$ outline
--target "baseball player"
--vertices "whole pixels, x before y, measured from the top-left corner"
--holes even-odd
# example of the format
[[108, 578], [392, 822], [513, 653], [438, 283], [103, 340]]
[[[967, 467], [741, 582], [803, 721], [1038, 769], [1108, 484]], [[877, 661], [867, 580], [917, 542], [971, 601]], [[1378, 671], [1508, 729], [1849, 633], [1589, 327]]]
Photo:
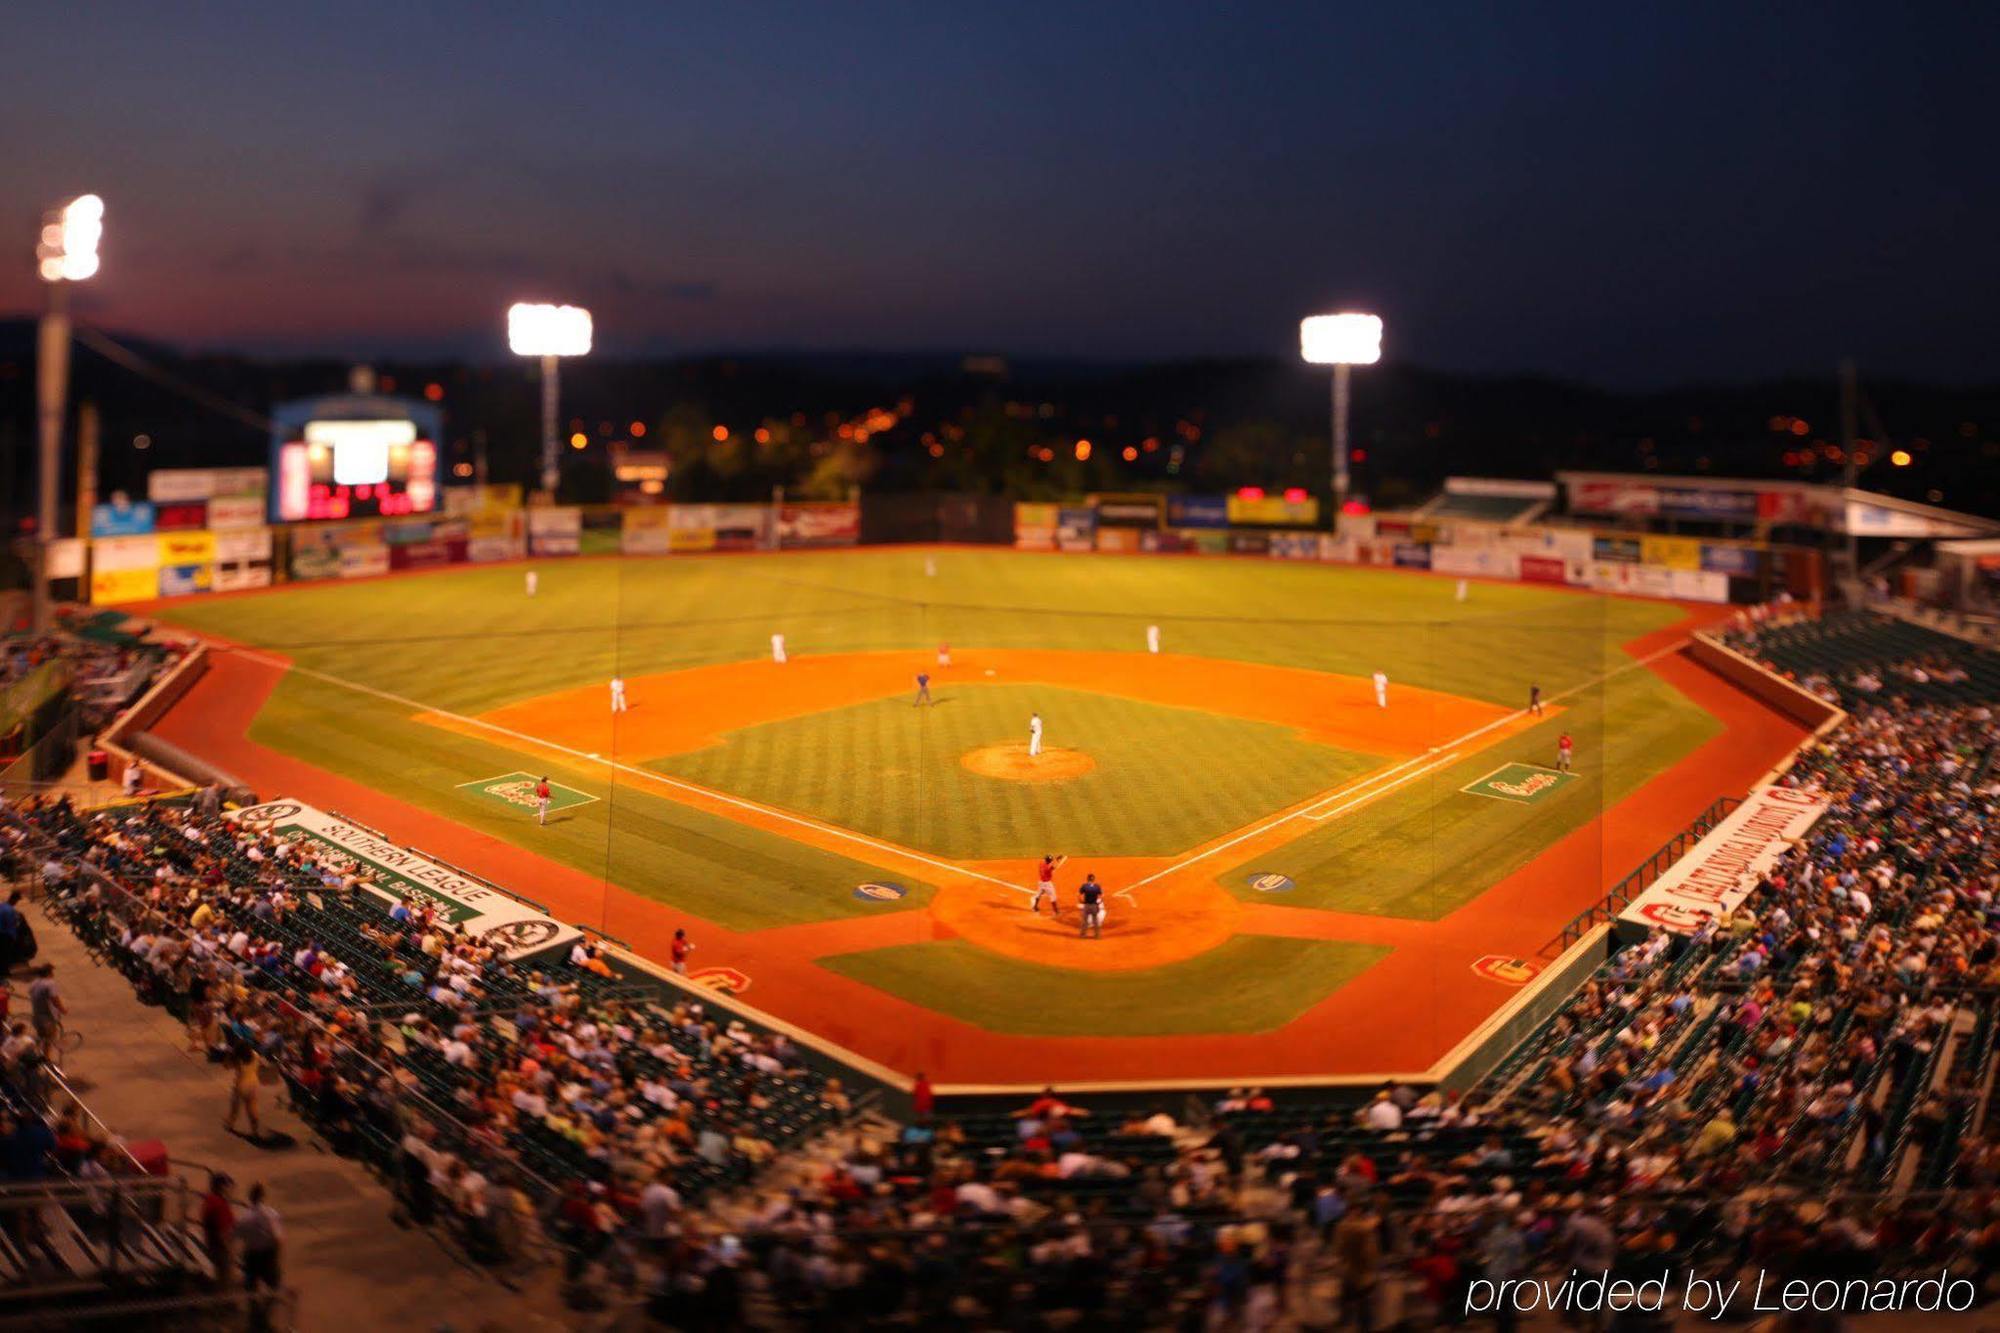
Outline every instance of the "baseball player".
[[1461, 578], [1456, 582], [1455, 601], [1462, 603], [1468, 601], [1469, 585], [1468, 580]]
[[1389, 680], [1385, 672], [1378, 669], [1371, 675], [1377, 702], [1379, 708], [1386, 708], [1387, 702], [1387, 691]]
[[1160, 630], [1157, 624], [1147, 626], [1146, 635], [1147, 646], [1149, 653], [1156, 654], [1160, 653]]
[[785, 637], [782, 633], [773, 633], [770, 640], [772, 660], [778, 664], [785, 664], [787, 660]]
[[1103, 914], [1103, 888], [1096, 880], [1094, 874], [1087, 874], [1084, 882], [1079, 889], [1079, 897], [1081, 916], [1079, 931], [1080, 938], [1101, 937]]
[[1055, 869], [1066, 860], [1066, 856], [1045, 855], [1037, 867], [1037, 883], [1031, 903], [1031, 910], [1039, 915], [1044, 899], [1049, 903], [1051, 915], [1059, 918], [1060, 910], [1059, 901], [1054, 881]]
[[1544, 715], [1544, 706], [1542, 700], [1542, 690], [1539, 684], [1531, 684], [1528, 710], [1531, 715], [1539, 717]]
[[686, 975], [688, 955], [693, 951], [695, 946], [689, 940], [684, 928], [676, 928], [670, 947], [670, 957], [672, 969], [676, 974]]
[[915, 678], [917, 687], [914, 705], [921, 706], [932, 702], [929, 686], [930, 682], [930, 674], [923, 672], [918, 672]]
[[1043, 728], [1043, 723], [1038, 713], [1032, 713], [1029, 725], [1029, 757], [1038, 757], [1041, 751]]
[[621, 713], [629, 710], [626, 693], [625, 683], [621, 676], [615, 676], [609, 681], [610, 701], [610, 708], [613, 713]]
[[548, 777], [544, 775], [538, 780], [535, 790], [537, 809], [537, 819], [538, 825], [545, 825], [551, 799], [551, 790]]
[[937, 659], [937, 665], [942, 668], [947, 668], [951, 666], [951, 655], [949, 643], [941, 643], [938, 648]]
[[1574, 744], [1570, 735], [1566, 732], [1558, 739], [1557, 770], [1562, 773], [1570, 773], [1572, 769]]
[[538, 586], [538, 572], [532, 569], [525, 572], [525, 595], [531, 598], [537, 594]]

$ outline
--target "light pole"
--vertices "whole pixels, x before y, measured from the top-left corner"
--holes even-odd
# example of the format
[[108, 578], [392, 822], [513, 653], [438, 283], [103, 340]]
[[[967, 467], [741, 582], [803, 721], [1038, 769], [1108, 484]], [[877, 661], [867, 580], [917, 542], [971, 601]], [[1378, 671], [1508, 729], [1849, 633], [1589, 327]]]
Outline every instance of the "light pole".
[[38, 326], [37, 381], [38, 425], [38, 496], [33, 610], [35, 629], [46, 630], [52, 617], [49, 586], [50, 544], [56, 539], [61, 475], [61, 449], [67, 393], [70, 343], [67, 284], [88, 279], [98, 271], [104, 205], [100, 197], [87, 193], [45, 214], [37, 248], [38, 274], [48, 286], [48, 304]]
[[560, 357], [588, 354], [592, 339], [592, 321], [589, 311], [575, 306], [527, 303], [515, 303], [508, 311], [509, 348], [518, 355], [539, 357], [542, 394], [541, 413], [542, 447], [542, 487], [553, 499], [558, 480], [559, 444], [557, 434]]
[[1380, 360], [1383, 323], [1377, 315], [1358, 313], [1341, 313], [1308, 317], [1300, 322], [1301, 357], [1308, 363], [1333, 365], [1332, 402], [1332, 515], [1330, 529], [1337, 539], [1349, 485], [1348, 413], [1350, 365], [1375, 363]]

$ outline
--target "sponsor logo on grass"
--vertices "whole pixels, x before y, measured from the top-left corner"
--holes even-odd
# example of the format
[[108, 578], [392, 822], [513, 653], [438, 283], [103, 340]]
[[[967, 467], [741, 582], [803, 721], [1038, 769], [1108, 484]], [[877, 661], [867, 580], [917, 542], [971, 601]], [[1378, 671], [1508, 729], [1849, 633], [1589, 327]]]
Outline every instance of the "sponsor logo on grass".
[[1539, 965], [1524, 959], [1489, 953], [1472, 963], [1472, 969], [1477, 975], [1501, 984], [1513, 986], [1523, 985], [1534, 978], [1540, 970]]
[[[538, 807], [536, 792], [539, 776], [520, 770], [495, 777], [459, 784], [459, 789], [517, 812], [535, 813]], [[599, 798], [582, 791], [551, 780], [550, 785], [550, 811], [557, 812], [594, 802]]]
[[853, 891], [853, 896], [862, 901], [889, 902], [905, 898], [907, 891], [904, 886], [891, 882], [868, 882], [857, 886]]
[[1574, 779], [1576, 775], [1513, 761], [1461, 788], [1463, 792], [1511, 802], [1531, 804], [1549, 797], [1562, 785]]
[[739, 995], [750, 989], [751, 981], [748, 975], [735, 968], [723, 966], [710, 966], [689, 973], [689, 980], [699, 985], [730, 995]]
[[1246, 881], [1250, 888], [1262, 893], [1277, 893], [1291, 891], [1295, 886], [1295, 882], [1291, 877], [1275, 872], [1256, 872], [1247, 876]]

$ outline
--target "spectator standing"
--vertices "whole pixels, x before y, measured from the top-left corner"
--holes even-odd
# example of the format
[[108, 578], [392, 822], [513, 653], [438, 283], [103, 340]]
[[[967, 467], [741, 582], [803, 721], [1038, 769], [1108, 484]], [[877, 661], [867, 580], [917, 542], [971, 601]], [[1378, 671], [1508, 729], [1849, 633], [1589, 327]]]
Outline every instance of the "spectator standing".
[[251, 1186], [247, 1205], [235, 1222], [235, 1239], [239, 1254], [245, 1289], [254, 1295], [264, 1291], [275, 1296], [281, 1284], [282, 1224], [278, 1211], [266, 1202], [266, 1187], [262, 1181]]
[[232, 1238], [236, 1223], [234, 1209], [228, 1197], [228, 1191], [234, 1180], [225, 1173], [215, 1173], [210, 1176], [208, 1189], [201, 1202], [200, 1219], [205, 1246], [218, 1284], [226, 1283], [231, 1269]]
[[67, 1006], [53, 977], [54, 964], [44, 964], [39, 970], [37, 978], [29, 987], [32, 1022], [45, 1050], [53, 1056], [59, 1049], [59, 1039], [63, 1016], [67, 1014]]

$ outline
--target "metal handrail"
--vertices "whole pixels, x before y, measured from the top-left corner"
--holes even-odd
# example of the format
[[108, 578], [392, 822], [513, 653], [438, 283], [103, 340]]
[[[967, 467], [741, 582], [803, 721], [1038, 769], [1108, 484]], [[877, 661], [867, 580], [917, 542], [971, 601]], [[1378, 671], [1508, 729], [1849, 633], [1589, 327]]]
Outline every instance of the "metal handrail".
[[1704, 837], [1716, 827], [1727, 814], [1742, 803], [1739, 797], [1725, 795], [1716, 799], [1693, 821], [1621, 879], [1595, 903], [1573, 918], [1543, 949], [1544, 954], [1559, 953], [1573, 945], [1601, 921], [1611, 921]]

